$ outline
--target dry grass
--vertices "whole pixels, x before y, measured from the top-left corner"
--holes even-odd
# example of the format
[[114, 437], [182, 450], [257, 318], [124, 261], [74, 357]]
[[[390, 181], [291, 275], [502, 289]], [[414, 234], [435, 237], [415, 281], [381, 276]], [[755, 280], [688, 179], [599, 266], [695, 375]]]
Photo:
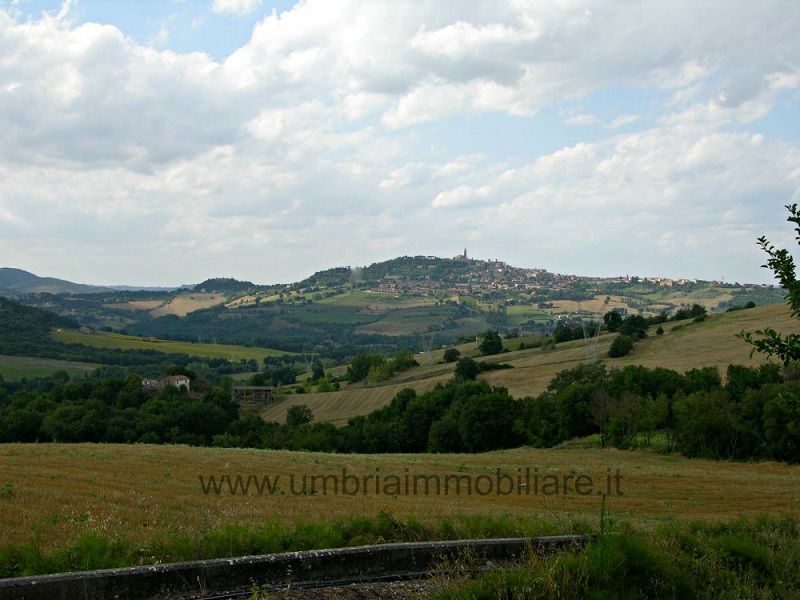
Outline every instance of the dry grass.
[[582, 496], [479, 496], [291, 495], [285, 478], [281, 487], [287, 495], [235, 497], [203, 495], [198, 478], [200, 474], [312, 475], [340, 473], [344, 466], [353, 474], [374, 474], [376, 467], [383, 474], [450, 474], [493, 475], [498, 468], [512, 475], [520, 468], [537, 467], [539, 474], [576, 472], [604, 482], [607, 469], [621, 469], [623, 495], [609, 499], [612, 513], [646, 527], [671, 519], [719, 521], [742, 515], [785, 514], [800, 509], [800, 467], [769, 463], [735, 463], [695, 460], [649, 453], [612, 450], [559, 449], [545, 450], [521, 449], [475, 455], [348, 455], [137, 445], [27, 445], [9, 444], [0, 446], [0, 484], [10, 483], [14, 494], [0, 499], [0, 530], [5, 544], [35, 542], [46, 548], [60, 547], [86, 533], [99, 533], [111, 539], [126, 538], [143, 544], [160, 536], [201, 533], [211, 528], [234, 523], [255, 525], [276, 517], [286, 524], [316, 520], [321, 514], [330, 519], [388, 511], [399, 516], [414, 515], [423, 522], [464, 515], [511, 515], [554, 518], [595, 518], [601, 506], [598, 495]]
[[235, 307], [252, 305], [256, 303], [257, 297], [256, 295], [244, 295], [246, 296], [241, 296], [225, 304], [225, 308], [235, 308]]
[[307, 405], [312, 411], [316, 421], [328, 421], [341, 426], [352, 416], [367, 414], [389, 403], [402, 388], [411, 387], [420, 391], [426, 391], [435, 386], [437, 382], [448, 380], [449, 374], [442, 377], [431, 377], [418, 381], [411, 381], [390, 385], [370, 387], [362, 386], [349, 386], [338, 392], [298, 394], [282, 396], [275, 402], [266, 405], [259, 413], [264, 420], [284, 422], [287, 409], [294, 405]]
[[135, 311], [151, 311], [165, 304], [163, 300], [136, 300], [134, 301], [116, 303], [109, 303], [104, 305], [106, 308]]
[[[791, 318], [785, 305], [773, 305], [765, 307], [717, 315], [700, 324], [687, 321], [666, 324], [664, 336], [655, 336], [655, 328], [651, 328], [649, 337], [637, 343], [632, 353], [624, 358], [612, 359], [607, 357], [608, 349], [616, 334], [599, 336], [596, 355], [610, 368], [636, 364], [652, 367], [660, 366], [682, 372], [703, 366], [717, 366], [723, 376], [729, 364], [757, 365], [766, 361], [762, 355], [750, 356], [750, 346], [734, 336], [743, 329], [753, 330], [769, 326], [784, 332], [800, 331], [797, 322]], [[455, 364], [437, 364], [442, 359], [443, 349], [416, 356], [420, 366], [396, 375], [384, 386], [377, 387], [349, 386], [338, 392], [287, 396], [260, 412], [266, 420], [283, 421], [288, 407], [294, 404], [307, 404], [317, 419], [342, 424], [353, 416], [366, 414], [388, 403], [398, 390], [408, 386], [420, 391], [432, 389], [436, 384], [452, 378]], [[514, 397], [534, 396], [545, 390], [549, 382], [559, 371], [577, 366], [587, 359], [586, 345], [582, 339], [560, 344], [550, 352], [538, 348], [514, 351], [483, 359], [509, 363], [514, 369], [494, 371], [481, 376], [494, 385], [507, 387]], [[473, 356], [479, 355], [476, 342], [458, 346], [462, 353]]]
[[167, 315], [175, 315], [181, 317], [191, 312], [202, 309], [211, 307], [222, 303], [226, 300], [224, 294], [216, 293], [186, 293], [174, 297], [170, 302], [158, 307], [151, 311], [151, 315], [155, 317], [159, 317]]
[[[701, 323], [686, 321], [666, 324], [664, 336], [655, 336], [655, 328], [650, 329], [648, 338], [637, 343], [630, 355], [617, 359], [608, 358], [607, 353], [614, 335], [602, 335], [598, 341], [597, 354], [609, 368], [635, 365], [670, 368], [680, 372], [699, 367], [716, 366], [723, 376], [729, 364], [759, 365], [767, 360], [760, 354], [750, 357], [751, 347], [742, 340], [735, 337], [742, 330], [753, 330], [769, 326], [784, 332], [800, 332], [797, 321], [792, 319], [785, 304], [771, 306], [716, 315]], [[538, 350], [525, 350], [503, 355], [503, 360], [515, 366], [513, 370], [490, 372], [485, 376], [492, 384], [506, 386], [514, 396], [536, 395], [544, 390], [552, 377], [560, 370], [578, 365], [587, 357], [583, 340], [560, 345], [552, 353], [543, 353]]]
[[609, 302], [605, 303], [606, 296], [599, 295], [590, 300], [584, 300], [579, 302], [570, 300], [564, 300], [552, 301], [553, 309], [546, 309], [559, 313], [574, 313], [581, 312], [601, 316], [607, 312], [615, 308], [621, 308], [626, 309], [630, 308], [626, 301], [618, 296], [610, 296]]

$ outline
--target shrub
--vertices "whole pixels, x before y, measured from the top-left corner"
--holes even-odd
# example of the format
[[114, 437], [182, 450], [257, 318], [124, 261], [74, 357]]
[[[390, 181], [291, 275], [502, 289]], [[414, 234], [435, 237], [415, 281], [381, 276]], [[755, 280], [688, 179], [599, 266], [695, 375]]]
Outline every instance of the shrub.
[[632, 349], [635, 341], [630, 336], [620, 335], [612, 342], [608, 355], [612, 358], [622, 357], [628, 355]]
[[468, 381], [475, 380], [479, 372], [480, 368], [476, 361], [469, 357], [463, 356], [457, 361], [455, 372], [457, 379], [461, 381]]
[[288, 408], [286, 416], [286, 424], [291, 427], [295, 427], [313, 421], [313, 413], [307, 405], [301, 404], [303, 405], [295, 405]]
[[9, 499], [13, 496], [14, 492], [13, 486], [10, 482], [6, 482], [2, 485], [0, 485], [0, 499]]
[[455, 362], [461, 356], [461, 352], [456, 348], [449, 348], [444, 351], [443, 357], [443, 361], [446, 363]]
[[497, 354], [503, 351], [503, 342], [498, 332], [490, 330], [485, 333], [479, 347], [479, 349], [483, 355], [492, 355]]

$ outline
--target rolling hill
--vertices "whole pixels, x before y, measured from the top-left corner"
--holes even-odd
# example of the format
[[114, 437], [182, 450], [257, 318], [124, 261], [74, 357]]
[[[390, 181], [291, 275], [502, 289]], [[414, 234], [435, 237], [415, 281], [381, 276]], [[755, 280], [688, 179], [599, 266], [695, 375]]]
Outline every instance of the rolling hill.
[[24, 270], [4, 267], [0, 269], [0, 295], [8, 297], [15, 297], [39, 293], [62, 294], [92, 293], [111, 292], [110, 288], [75, 283], [70, 281], [49, 277], [41, 277]]
[[541, 268], [516, 267], [497, 260], [466, 259], [463, 255], [452, 259], [429, 256], [405, 256], [360, 267], [339, 267], [320, 271], [304, 280], [286, 284], [262, 284], [220, 277], [204, 280], [192, 290], [136, 291], [92, 287], [45, 279], [11, 268], [0, 279], [0, 287], [17, 286], [8, 293], [19, 296], [28, 292], [60, 289], [62, 293], [24, 295], [25, 302], [76, 320], [81, 326], [150, 338], [179, 340], [187, 342], [210, 341], [231, 345], [258, 346], [292, 352], [315, 352], [329, 361], [346, 361], [360, 351], [391, 352], [403, 347], [419, 350], [441, 347], [494, 328], [504, 334], [547, 334], [560, 319], [575, 322], [600, 319], [605, 312], [615, 310], [625, 314], [655, 315], [701, 304], [714, 313], [750, 302], [765, 305], [782, 301], [782, 291], [772, 286], [654, 277], [583, 277], [553, 273]]
[[[597, 340], [597, 356], [610, 368], [635, 364], [650, 367], [660, 366], [683, 372], [693, 368], [716, 366], [723, 375], [729, 364], [757, 365], [766, 361], [759, 353], [750, 358], [751, 347], [735, 336], [740, 332], [772, 327], [783, 332], [798, 332], [800, 328], [784, 304], [762, 307], [710, 316], [706, 321], [698, 323], [690, 321], [670, 322], [664, 326], [665, 334], [657, 337], [651, 327], [649, 337], [637, 343], [632, 353], [625, 357], [612, 359], [606, 356], [615, 334], [602, 334]], [[288, 407], [299, 404], [308, 405], [317, 419], [343, 424], [352, 416], [366, 414], [387, 404], [400, 389], [407, 386], [423, 392], [453, 377], [454, 364], [439, 364], [443, 349], [416, 356], [419, 366], [397, 374], [384, 384], [351, 384], [340, 391], [286, 396], [261, 408], [260, 413], [266, 420], [283, 421]], [[538, 348], [511, 351], [481, 360], [508, 363], [515, 368], [488, 372], [480, 376], [494, 385], [506, 387], [514, 397], [540, 394], [559, 371], [576, 366], [587, 360], [586, 343], [582, 340], [561, 343], [549, 351]], [[478, 356], [477, 343], [456, 346], [465, 354]]]

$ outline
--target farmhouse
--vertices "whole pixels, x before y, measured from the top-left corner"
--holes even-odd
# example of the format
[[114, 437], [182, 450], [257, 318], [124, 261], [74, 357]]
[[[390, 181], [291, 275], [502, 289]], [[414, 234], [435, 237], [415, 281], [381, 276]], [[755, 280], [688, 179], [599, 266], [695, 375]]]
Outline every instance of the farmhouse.
[[185, 375], [172, 375], [163, 378], [162, 381], [164, 385], [169, 385], [173, 386], [177, 388], [185, 387], [188, 392], [190, 389], [190, 378]]
[[142, 388], [146, 391], [152, 392], [156, 392], [161, 391], [163, 387], [162, 383], [158, 380], [145, 378], [141, 380], [141, 384]]

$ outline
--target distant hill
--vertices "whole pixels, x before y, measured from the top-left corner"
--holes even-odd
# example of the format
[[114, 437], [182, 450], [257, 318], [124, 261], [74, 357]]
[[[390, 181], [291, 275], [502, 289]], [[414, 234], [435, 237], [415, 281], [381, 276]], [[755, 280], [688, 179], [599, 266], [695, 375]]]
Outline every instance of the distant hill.
[[[185, 286], [173, 287], [155, 286], [141, 286], [119, 285], [115, 285], [113, 286], [108, 286], [108, 289], [124, 292], [173, 292], [183, 288], [192, 289], [195, 285]], [[105, 287], [100, 289], [106, 289]]]
[[[623, 276], [591, 277], [552, 273], [543, 268], [516, 267], [499, 260], [470, 259], [463, 253], [451, 259], [428, 256], [403, 256], [362, 266], [341, 266], [317, 272], [301, 282], [265, 285], [232, 278], [212, 277], [190, 288], [171, 291], [107, 291], [76, 296], [68, 294], [33, 294], [26, 296], [19, 290], [42, 290], [40, 279], [16, 270], [5, 270], [11, 282], [0, 280], [0, 288], [10, 288], [27, 303], [76, 319], [81, 325], [142, 336], [191, 342], [204, 341], [271, 348], [292, 352], [317, 351], [328, 360], [342, 360], [362, 351], [388, 352], [403, 347], [417, 349], [441, 347], [492, 329], [504, 335], [550, 334], [558, 321], [577, 323], [600, 320], [609, 311], [646, 316], [670, 314], [698, 303], [714, 314], [749, 303], [759, 306], [783, 302], [784, 290], [770, 286], [679, 278]], [[27, 276], [27, 288], [18, 281], [20, 273]], [[76, 289], [97, 292], [98, 288], [87, 286]]]
[[53, 328], [78, 329], [78, 324], [74, 320], [60, 316], [49, 311], [26, 305], [4, 298], [0, 298], [0, 354], [7, 355], [34, 355], [42, 347], [50, 344], [50, 332]]
[[41, 277], [24, 270], [13, 268], [0, 268], [0, 295], [8, 297], [18, 297], [33, 293], [50, 293], [54, 294], [73, 293], [95, 293], [110, 292], [111, 288], [76, 283], [60, 279], [48, 277]]
[[248, 291], [257, 287], [254, 283], [247, 281], [242, 281], [231, 278], [210, 278], [198, 284], [194, 287], [194, 291], [205, 292], [215, 292], [228, 293]]

